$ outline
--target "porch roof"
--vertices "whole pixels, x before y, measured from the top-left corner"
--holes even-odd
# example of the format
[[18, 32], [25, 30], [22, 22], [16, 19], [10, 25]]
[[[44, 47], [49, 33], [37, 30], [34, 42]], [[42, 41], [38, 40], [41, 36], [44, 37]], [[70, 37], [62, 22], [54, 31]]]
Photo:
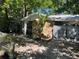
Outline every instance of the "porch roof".
[[30, 21], [31, 21], [35, 20], [38, 16], [38, 14], [36, 13], [32, 14], [31, 14], [21, 19], [21, 21], [27, 21], [25, 22]]
[[[26, 22], [36, 20], [34, 19], [39, 18], [39, 15], [38, 13], [34, 13], [32, 14], [31, 14], [21, 19], [21, 21], [22, 21]], [[45, 16], [47, 15], [44, 14], [40, 14], [40, 15]]]

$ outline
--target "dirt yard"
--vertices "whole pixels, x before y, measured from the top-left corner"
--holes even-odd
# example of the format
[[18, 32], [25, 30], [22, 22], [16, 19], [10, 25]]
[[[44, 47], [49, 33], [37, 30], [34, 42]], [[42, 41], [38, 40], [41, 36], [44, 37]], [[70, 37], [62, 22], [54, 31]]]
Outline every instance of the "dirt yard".
[[79, 44], [77, 43], [63, 41], [53, 40], [49, 42], [41, 41], [37, 42], [39, 41], [33, 42], [27, 42], [23, 45], [24, 44], [20, 45], [16, 44], [15, 50], [18, 54], [18, 58], [21, 59], [79, 59]]

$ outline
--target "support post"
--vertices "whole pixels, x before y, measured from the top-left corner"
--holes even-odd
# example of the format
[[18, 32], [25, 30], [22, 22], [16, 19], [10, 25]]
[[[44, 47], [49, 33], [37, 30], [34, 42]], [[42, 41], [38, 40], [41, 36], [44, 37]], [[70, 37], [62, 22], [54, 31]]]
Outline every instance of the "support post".
[[28, 23], [24, 22], [24, 26], [23, 31], [24, 35], [26, 35], [27, 29], [27, 24]]

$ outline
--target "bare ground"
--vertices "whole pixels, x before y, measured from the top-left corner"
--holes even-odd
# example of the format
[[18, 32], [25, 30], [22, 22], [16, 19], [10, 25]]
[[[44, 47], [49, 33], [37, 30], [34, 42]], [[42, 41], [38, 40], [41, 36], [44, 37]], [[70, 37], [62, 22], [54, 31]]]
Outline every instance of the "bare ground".
[[26, 42], [26, 43], [21, 45], [17, 44], [16, 43], [15, 50], [18, 54], [18, 58], [21, 59], [79, 59], [79, 43], [76, 43], [64, 41], [53, 40], [49, 42], [43, 41], [38, 41], [40, 40], [32, 42], [30, 41], [31, 42]]

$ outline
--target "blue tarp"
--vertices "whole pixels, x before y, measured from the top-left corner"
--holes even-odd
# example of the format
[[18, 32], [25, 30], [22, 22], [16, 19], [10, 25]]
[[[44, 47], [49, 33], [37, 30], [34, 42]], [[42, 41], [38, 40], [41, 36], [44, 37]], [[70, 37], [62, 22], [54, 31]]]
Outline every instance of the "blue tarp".
[[39, 9], [34, 9], [33, 12], [36, 12], [48, 15], [51, 15], [53, 13], [53, 9], [49, 8], [37, 8]]

